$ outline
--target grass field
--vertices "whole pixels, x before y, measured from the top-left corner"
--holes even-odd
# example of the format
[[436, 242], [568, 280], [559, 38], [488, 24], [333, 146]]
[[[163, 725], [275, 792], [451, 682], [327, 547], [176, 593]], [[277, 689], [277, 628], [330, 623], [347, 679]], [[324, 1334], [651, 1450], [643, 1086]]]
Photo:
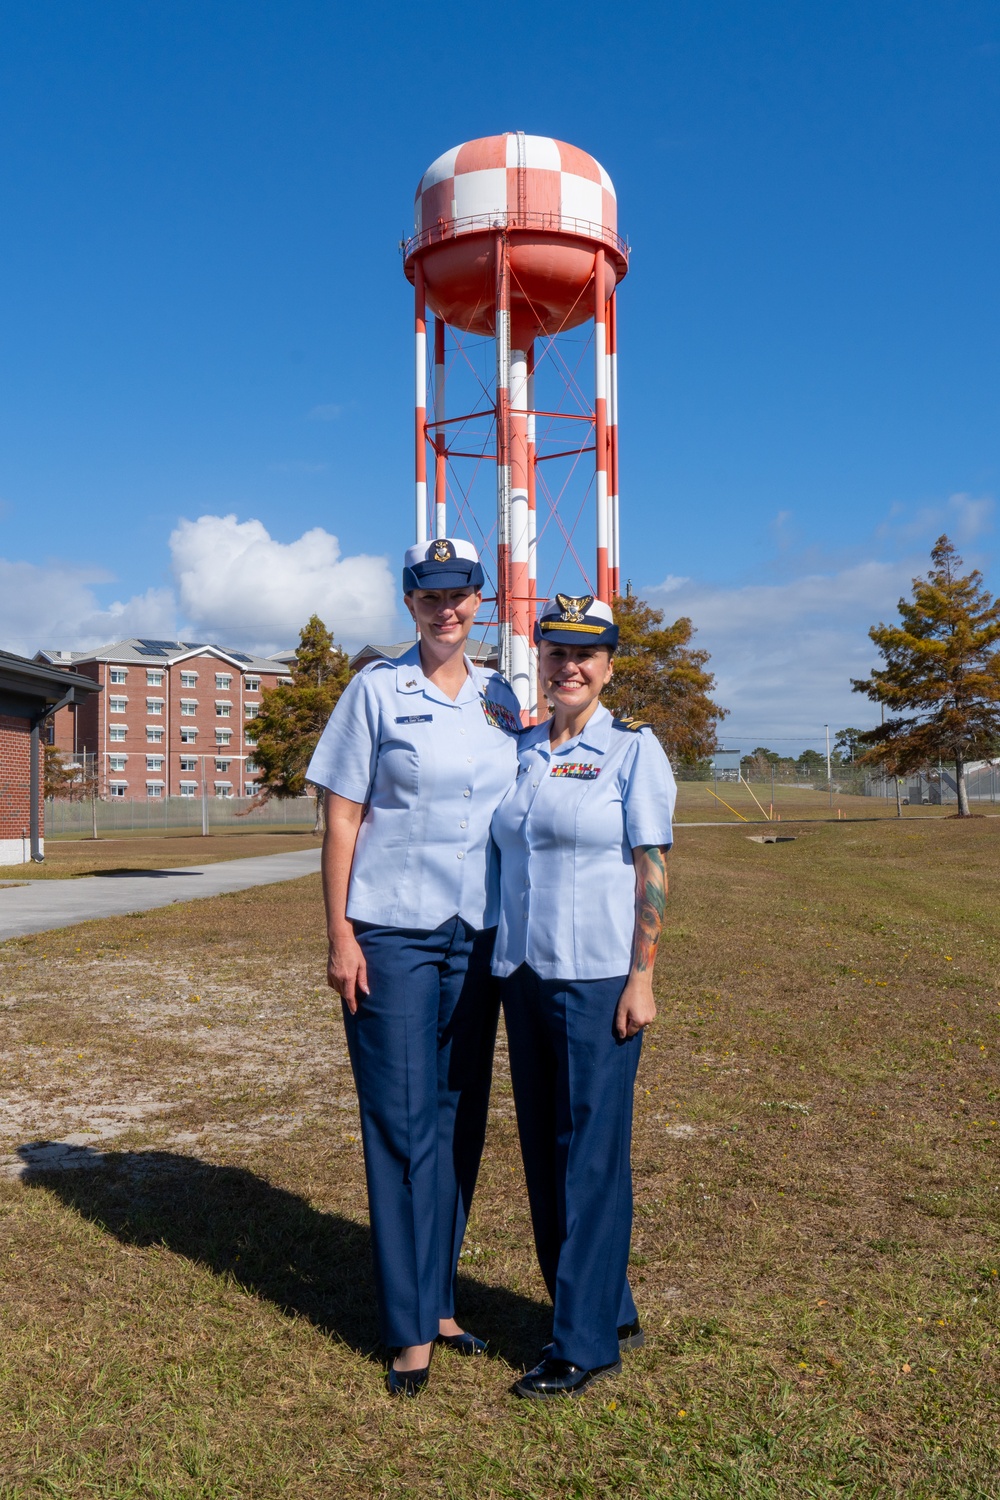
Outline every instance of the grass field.
[[548, 1335], [548, 1308], [533, 1261], [504, 1052], [499, 1051], [489, 1140], [463, 1264], [461, 1317], [492, 1344], [484, 1362], [437, 1355], [430, 1385], [417, 1402], [389, 1403], [376, 1346], [358, 1122], [337, 1005], [322, 983], [321, 904], [317, 877], [0, 945], [0, 1000], [4, 1013], [0, 1252], [5, 1336], [0, 1351], [0, 1497], [154, 1497], [158, 1500], [429, 1496], [522, 1497], [990, 1497], [1000, 1494], [998, 1359], [998, 844], [1000, 825], [925, 815], [898, 822], [784, 824], [795, 843], [760, 846], [744, 827], [681, 829], [671, 865], [672, 897], [657, 979], [662, 1011], [640, 1064], [634, 1154], [637, 1208], [631, 1273], [649, 1341], [617, 1378], [556, 1409], [516, 1403], [507, 1388]]

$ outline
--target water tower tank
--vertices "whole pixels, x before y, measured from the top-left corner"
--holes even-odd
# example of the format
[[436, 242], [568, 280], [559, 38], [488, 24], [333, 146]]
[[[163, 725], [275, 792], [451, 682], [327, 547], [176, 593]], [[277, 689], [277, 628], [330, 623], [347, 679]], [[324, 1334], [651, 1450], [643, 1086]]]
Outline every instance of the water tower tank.
[[[448, 481], [453, 458], [474, 458], [455, 440], [485, 408], [453, 415], [445, 410], [446, 329], [459, 344], [466, 334], [496, 340], [495, 385], [489, 392], [496, 479], [495, 561], [496, 611], [501, 667], [511, 679], [527, 722], [537, 713], [537, 683], [531, 637], [538, 595], [537, 493], [540, 483], [550, 511], [541, 530], [554, 518], [592, 593], [608, 601], [618, 592], [618, 545], [616, 287], [628, 269], [628, 250], [617, 229], [617, 202], [611, 178], [597, 160], [579, 148], [552, 138], [511, 131], [466, 142], [442, 154], [423, 174], [415, 194], [415, 230], [404, 250], [404, 269], [415, 290], [416, 382], [416, 539], [447, 535], [449, 497], [466, 524], [472, 505], [467, 487]], [[554, 498], [539, 477], [539, 463], [595, 452], [592, 480], [596, 518], [596, 566], [591, 577], [573, 546], [572, 531], [556, 515], [563, 492]], [[576, 413], [564, 397], [579, 395], [580, 384], [569, 366], [546, 411], [535, 412], [535, 369], [559, 336], [593, 320], [594, 372], [593, 404]], [[536, 416], [578, 423], [572, 448], [547, 453], [537, 434]], [[427, 418], [427, 309], [434, 313], [432, 419]], [[434, 457], [433, 500], [427, 494], [427, 449]], [[480, 546], [488, 533], [483, 525], [473, 538]]]

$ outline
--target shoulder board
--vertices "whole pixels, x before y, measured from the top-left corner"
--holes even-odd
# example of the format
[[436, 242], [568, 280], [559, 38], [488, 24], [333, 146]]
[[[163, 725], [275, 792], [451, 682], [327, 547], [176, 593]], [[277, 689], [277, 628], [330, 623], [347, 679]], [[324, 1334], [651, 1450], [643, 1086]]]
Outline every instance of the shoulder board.
[[630, 717], [622, 719], [617, 718], [613, 719], [613, 727], [619, 729], [637, 733], [646, 728], [652, 727], [648, 722], [637, 718]]

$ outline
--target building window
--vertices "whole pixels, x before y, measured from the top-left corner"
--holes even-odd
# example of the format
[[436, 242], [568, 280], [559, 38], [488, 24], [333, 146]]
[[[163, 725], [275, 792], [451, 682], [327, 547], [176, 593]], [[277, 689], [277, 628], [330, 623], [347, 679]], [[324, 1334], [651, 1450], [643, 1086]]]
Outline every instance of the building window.
[[189, 781], [180, 781], [180, 797], [194, 798], [197, 793], [197, 783]]
[[122, 772], [126, 770], [128, 756], [124, 755], [117, 755], [113, 754], [108, 756], [108, 769], [112, 772]]
[[164, 679], [163, 672], [159, 670], [155, 670], [147, 669], [146, 675], [147, 687], [162, 687]]
[[146, 713], [152, 715], [161, 715], [163, 712], [163, 700], [155, 698], [146, 698]]
[[224, 690], [228, 691], [231, 687], [232, 683], [232, 674], [216, 674], [215, 679], [215, 685], [217, 690]]
[[180, 675], [180, 684], [182, 689], [196, 689], [198, 681], [198, 673], [191, 671], [182, 671]]
[[197, 772], [198, 768], [198, 762], [196, 757], [184, 756], [182, 755], [180, 759], [180, 772]]
[[232, 716], [232, 706], [231, 702], [225, 701], [216, 701], [215, 707], [217, 718], [227, 718]]
[[181, 727], [180, 732], [180, 740], [182, 744], [195, 744], [197, 739], [198, 730], [194, 727]]
[[245, 737], [245, 743], [248, 748], [256, 748], [258, 743], [257, 739], [248, 733]]
[[228, 730], [217, 730], [215, 736], [215, 742], [217, 746], [229, 746], [232, 738], [232, 732]]
[[163, 782], [146, 782], [146, 789], [147, 797], [154, 798], [162, 797], [164, 792]]
[[127, 709], [127, 697], [114, 696], [109, 698], [109, 711], [112, 713], [125, 713]]
[[260, 705], [257, 703], [245, 703], [245, 717], [248, 719], [253, 719], [257, 717], [260, 711]]
[[230, 769], [231, 761], [228, 759], [215, 759], [215, 769], [217, 773], [227, 773]]
[[163, 770], [164, 759], [162, 755], [147, 755], [146, 760], [146, 768], [148, 772], [159, 772]]
[[291, 677], [282, 677], [278, 679], [279, 685], [284, 686], [293, 686], [293, 681]]
[[248, 758], [245, 763], [244, 769], [246, 777], [255, 774], [260, 769], [256, 763], [252, 759]]
[[247, 676], [245, 679], [245, 691], [255, 693], [260, 691], [260, 678], [257, 676]]
[[216, 797], [225, 798], [231, 798], [233, 795], [232, 785], [228, 782], [214, 782]]
[[196, 715], [197, 709], [197, 700], [182, 699], [180, 707], [181, 716], [191, 717]]
[[164, 732], [163, 727], [147, 725], [146, 732], [147, 742], [153, 744], [159, 744], [163, 742]]
[[109, 795], [113, 798], [124, 798], [126, 793], [127, 782], [113, 782], [109, 784]]
[[125, 685], [127, 681], [127, 668], [111, 668], [109, 672], [109, 680], [112, 685]]
[[123, 725], [110, 725], [108, 732], [110, 742], [122, 742], [126, 740], [127, 728]]

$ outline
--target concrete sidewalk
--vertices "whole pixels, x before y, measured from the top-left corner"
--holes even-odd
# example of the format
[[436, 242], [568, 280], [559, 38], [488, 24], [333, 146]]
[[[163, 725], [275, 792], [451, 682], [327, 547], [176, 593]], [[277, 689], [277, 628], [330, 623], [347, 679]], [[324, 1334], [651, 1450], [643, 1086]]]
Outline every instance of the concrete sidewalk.
[[45, 879], [0, 889], [0, 940], [73, 925], [90, 920], [147, 910], [306, 876], [320, 870], [320, 849], [310, 849], [195, 866], [123, 874], [111, 873], [72, 879]]

